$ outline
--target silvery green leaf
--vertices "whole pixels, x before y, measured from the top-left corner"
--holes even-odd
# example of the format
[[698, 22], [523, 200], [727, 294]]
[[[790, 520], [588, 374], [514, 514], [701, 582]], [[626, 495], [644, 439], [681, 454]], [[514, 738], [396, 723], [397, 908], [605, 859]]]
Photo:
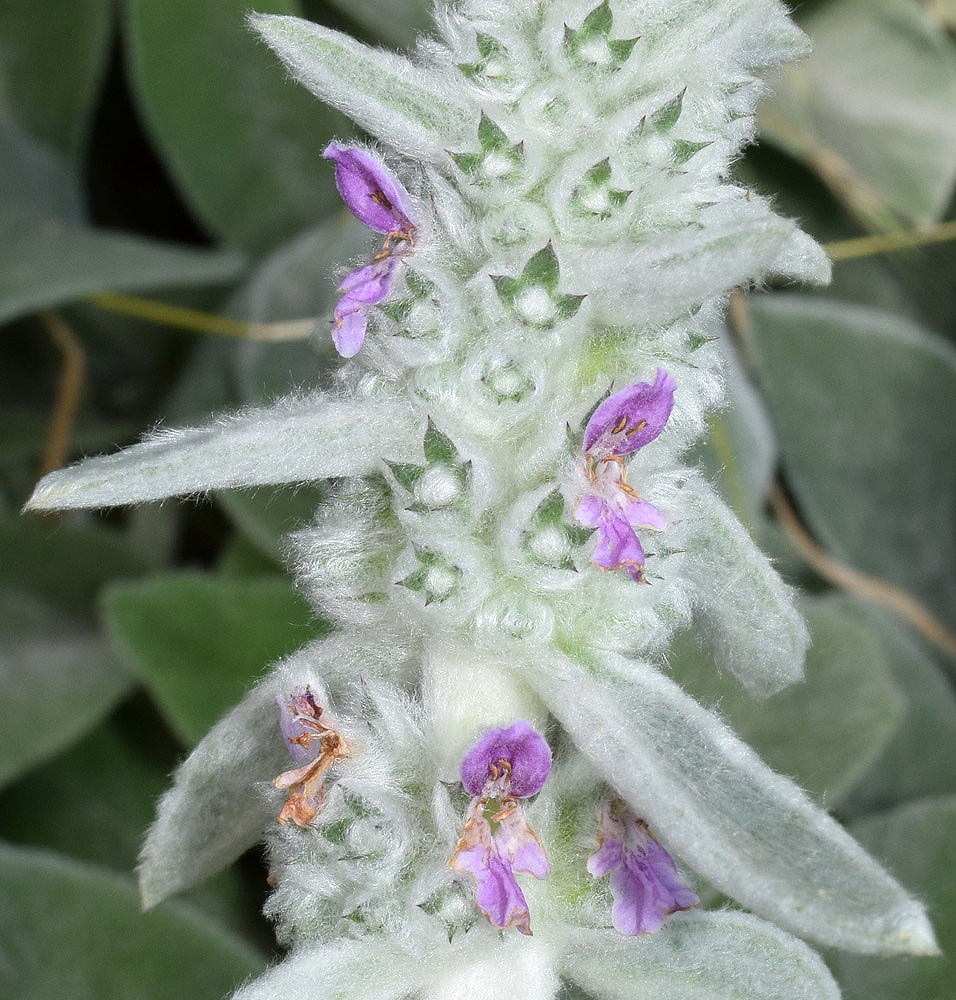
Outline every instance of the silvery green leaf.
[[250, 409], [201, 427], [155, 432], [142, 442], [113, 455], [98, 457], [49, 474], [39, 483], [26, 508], [31, 510], [105, 506], [135, 503], [222, 488], [313, 481], [334, 476], [362, 475], [376, 468], [380, 456], [400, 461], [420, 461], [422, 433], [407, 409], [383, 399], [336, 398], [317, 394], [282, 400], [270, 408]]
[[257, 840], [278, 811], [256, 785], [270, 781], [286, 767], [289, 758], [278, 728], [278, 716], [274, 700], [280, 689], [280, 680], [273, 676], [251, 691], [238, 706], [215, 725], [176, 772], [173, 786], [159, 802], [156, 821], [150, 829], [140, 860], [140, 889], [144, 906], [151, 907], [180, 890], [191, 887], [226, 866]]
[[[831, 270], [823, 249], [800, 233], [792, 221], [779, 218], [755, 202], [749, 204], [741, 200], [701, 212], [708, 224], [651, 239], [636, 249], [627, 244], [612, 252], [605, 247], [583, 249], [561, 261], [563, 284], [571, 292], [601, 284], [600, 302], [590, 304], [620, 322], [630, 322], [636, 314], [648, 321], [664, 322], [737, 285], [744, 285], [766, 272], [783, 273], [792, 263], [795, 277], [805, 281], [828, 282]], [[789, 252], [793, 240], [799, 240], [798, 252]], [[640, 282], [633, 281], [634, 274], [643, 275]]]
[[804, 937], [858, 952], [935, 954], [935, 939], [923, 908], [825, 812], [813, 804], [792, 781], [771, 771], [727, 726], [652, 667], [611, 654], [582, 663], [556, 654], [527, 660], [528, 677], [542, 699], [611, 784], [654, 829], [665, 844], [714, 885], [755, 912]]
[[681, 494], [686, 505], [683, 518], [693, 527], [687, 534], [684, 576], [692, 592], [696, 623], [701, 627], [720, 666], [733, 674], [753, 695], [767, 695], [800, 679], [808, 639], [806, 628], [794, 604], [791, 592], [724, 502], [705, 483], [690, 477]]
[[751, 915], [737, 912], [691, 912], [672, 917], [659, 933], [628, 938], [611, 931], [577, 930], [562, 971], [596, 1000], [627, 1000], [652, 995], [659, 1000], [796, 1000], [839, 1000], [839, 989], [819, 956], [798, 939]]
[[315, 1000], [318, 983], [321, 996], [332, 998], [367, 998], [377, 1000], [400, 1000], [408, 995], [410, 959], [383, 936], [375, 943], [340, 940], [332, 945], [298, 950], [254, 981], [240, 988], [230, 1000]]
[[792, 777], [813, 796], [831, 807], [846, 795], [887, 748], [899, 730], [907, 707], [903, 692], [893, 677], [881, 637], [860, 617], [852, 600], [833, 595], [805, 600], [800, 604], [810, 630], [811, 641], [805, 664], [805, 679], [755, 704], [731, 679], [715, 670], [710, 651], [687, 634], [670, 646], [667, 664], [682, 687], [706, 705], [716, 707], [738, 733], [774, 769]]
[[454, 78], [442, 79], [431, 70], [416, 65], [403, 56], [369, 47], [339, 32], [290, 16], [267, 16], [252, 14], [249, 22], [281, 59], [292, 76], [322, 100], [347, 114], [367, 131], [414, 158], [441, 162], [447, 159], [446, 150], [464, 144], [477, 126], [478, 112], [465, 98], [458, 96]]

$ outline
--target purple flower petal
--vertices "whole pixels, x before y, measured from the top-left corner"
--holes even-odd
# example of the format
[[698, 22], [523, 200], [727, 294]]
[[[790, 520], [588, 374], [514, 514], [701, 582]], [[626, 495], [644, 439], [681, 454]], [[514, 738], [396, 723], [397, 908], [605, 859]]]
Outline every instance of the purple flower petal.
[[597, 878], [611, 871], [610, 887], [613, 899], [612, 922], [619, 932], [630, 935], [653, 933], [661, 927], [667, 915], [676, 911], [690, 908], [699, 901], [698, 897], [680, 881], [673, 859], [650, 832], [646, 824], [631, 812], [620, 799], [605, 805], [598, 831], [599, 848], [588, 860], [588, 871]]
[[371, 229], [384, 234], [395, 232], [410, 235], [416, 228], [410, 217], [410, 199], [402, 185], [375, 159], [367, 152], [357, 147], [348, 147], [333, 141], [324, 151], [323, 156], [335, 165], [335, 181], [340, 194], [347, 206], [356, 218]]
[[397, 259], [389, 257], [381, 259], [352, 271], [343, 279], [338, 288], [343, 294], [336, 306], [333, 315], [332, 337], [338, 352], [343, 357], [353, 357], [363, 345], [367, 326], [366, 308], [383, 300], [387, 294]]
[[310, 746], [316, 732], [316, 726], [323, 710], [316, 702], [310, 687], [301, 687], [294, 690], [289, 698], [276, 697], [275, 702], [280, 711], [279, 723], [281, 732], [292, 760], [299, 763], [313, 760], [317, 754], [317, 749]]
[[502, 817], [493, 835], [500, 854], [508, 861], [513, 871], [529, 874], [539, 879], [544, 879], [550, 872], [549, 861], [536, 835], [527, 822], [520, 807], [516, 807], [513, 811]]
[[397, 261], [395, 257], [386, 257], [353, 270], [342, 279], [337, 290], [354, 302], [368, 305], [377, 303], [383, 300], [387, 294]]
[[642, 546], [628, 520], [622, 515], [605, 506], [603, 515], [598, 524], [599, 541], [592, 558], [593, 563], [603, 569], [610, 570], [625, 568], [632, 579], [639, 581], [643, 578], [643, 567], [645, 558]]
[[[521, 798], [535, 794], [542, 786], [550, 771], [551, 753], [547, 743], [526, 721], [518, 720], [511, 727], [493, 729], [483, 735], [466, 754], [461, 765], [461, 777], [464, 787], [473, 795], [508, 795]], [[506, 761], [507, 781], [500, 774], [502, 761]], [[486, 788], [490, 783], [495, 784], [495, 788]]]
[[476, 881], [476, 903], [490, 923], [501, 930], [514, 925], [521, 933], [530, 934], [530, 916], [526, 900], [514, 877], [514, 871], [525, 871], [541, 879], [549, 873], [548, 861], [537, 839], [517, 805], [498, 823], [494, 833], [485, 812], [486, 800], [477, 796], [470, 805], [461, 837], [448, 863], [455, 870], [471, 872]]
[[624, 515], [631, 526], [656, 530], [664, 530], [667, 526], [667, 519], [656, 507], [644, 500], [630, 500], [625, 507]]
[[368, 322], [364, 307], [356, 306], [352, 311], [343, 312], [341, 302], [334, 312], [332, 331], [332, 338], [337, 351], [342, 357], [347, 358], [353, 357], [363, 346]]
[[654, 385], [643, 382], [630, 386], [608, 398], [597, 407], [587, 425], [584, 442], [585, 451], [599, 458], [609, 455], [622, 456], [633, 452], [655, 439], [659, 435], [671, 413], [676, 383], [663, 369], [658, 369]]

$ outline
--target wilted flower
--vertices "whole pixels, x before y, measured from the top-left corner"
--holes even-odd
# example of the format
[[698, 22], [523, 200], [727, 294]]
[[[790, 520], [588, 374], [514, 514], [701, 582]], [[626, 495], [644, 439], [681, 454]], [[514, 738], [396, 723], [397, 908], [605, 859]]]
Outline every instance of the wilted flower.
[[658, 369], [654, 384], [637, 383], [611, 396], [597, 407], [587, 425], [584, 442], [587, 489], [576, 505], [575, 514], [581, 523], [597, 528], [600, 538], [592, 560], [599, 568], [606, 570], [624, 569], [635, 582], [643, 582], [644, 552], [634, 528], [662, 530], [667, 526], [666, 518], [656, 507], [641, 498], [627, 482], [623, 457], [641, 448], [659, 435], [671, 413], [676, 382], [662, 369]]
[[357, 147], [347, 147], [332, 141], [322, 155], [334, 163], [336, 185], [347, 206], [356, 218], [370, 228], [386, 236], [383, 247], [374, 257], [372, 263], [353, 270], [342, 281], [338, 287], [341, 297], [334, 310], [332, 334], [336, 348], [343, 357], [350, 357], [357, 353], [364, 342], [367, 320], [366, 309], [386, 298], [397, 261], [410, 250], [417, 227], [410, 217], [409, 196], [398, 180], [390, 175], [370, 154]]
[[635, 815], [620, 798], [605, 803], [597, 830], [598, 848], [588, 859], [588, 870], [596, 879], [611, 871], [610, 887], [613, 899], [612, 920], [615, 930], [628, 935], [654, 933], [662, 926], [666, 916], [678, 910], [688, 909], [699, 902], [698, 896], [680, 881], [675, 865], [669, 854], [652, 835], [646, 823]]
[[[288, 797], [276, 819], [283, 824], [290, 820], [302, 827], [307, 827], [320, 810], [324, 799], [324, 773], [336, 759], [349, 756], [347, 746], [335, 730], [320, 720], [324, 710], [316, 702], [310, 687], [296, 689], [286, 702], [278, 696], [275, 700], [280, 710], [280, 728], [292, 760], [302, 765], [281, 774], [273, 781], [277, 787], [288, 789]], [[312, 745], [319, 742], [318, 753]]]
[[514, 926], [523, 934], [531, 934], [527, 902], [514, 877], [515, 872], [528, 873], [539, 879], [549, 874], [549, 861], [534, 832], [528, 824], [517, 800], [535, 794], [543, 785], [550, 771], [551, 753], [546, 741], [526, 722], [519, 720], [509, 727], [493, 729], [483, 735], [467, 753], [461, 764], [461, 778], [464, 786], [474, 797], [469, 805], [461, 837], [449, 862], [450, 866], [461, 871], [470, 871], [477, 879], [476, 902], [490, 923], [501, 929]]

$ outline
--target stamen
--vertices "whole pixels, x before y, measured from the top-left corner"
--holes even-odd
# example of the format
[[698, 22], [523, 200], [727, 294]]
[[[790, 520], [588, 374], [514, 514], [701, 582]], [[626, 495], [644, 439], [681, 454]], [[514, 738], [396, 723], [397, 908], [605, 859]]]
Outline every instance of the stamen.
[[504, 819], [513, 814], [518, 808], [518, 802], [514, 799], [507, 799], [502, 801], [503, 808], [496, 813], [492, 815], [491, 820], [496, 823], [500, 823]]
[[644, 429], [647, 425], [647, 421], [643, 419], [636, 424], [630, 428], [626, 432], [626, 436], [629, 437], [638, 432]]
[[627, 416], [622, 414], [615, 423], [611, 429], [611, 433], [615, 434], [619, 433], [625, 429], [628, 420]]

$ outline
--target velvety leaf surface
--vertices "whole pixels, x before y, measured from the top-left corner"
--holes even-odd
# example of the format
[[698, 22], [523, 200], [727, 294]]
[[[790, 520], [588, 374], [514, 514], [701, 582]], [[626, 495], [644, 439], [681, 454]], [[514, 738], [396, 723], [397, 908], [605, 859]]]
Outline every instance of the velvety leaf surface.
[[809, 599], [802, 604], [812, 638], [805, 661], [805, 679], [761, 702], [749, 698], [730, 678], [715, 671], [712, 657], [688, 633], [681, 637], [668, 653], [668, 663], [676, 679], [701, 701], [717, 708], [741, 737], [755, 749], [769, 766], [794, 778], [798, 784], [832, 807], [860, 778], [882, 753], [898, 731], [906, 710], [906, 701], [890, 670], [887, 656], [879, 637], [860, 620], [850, 599], [838, 597]]
[[73, 1000], [177, 1000], [214, 1000], [265, 965], [262, 956], [231, 932], [185, 905], [170, 905], [150, 914], [142, 914], [132, 881], [101, 869], [48, 852], [3, 845], [0, 849], [0, 993], [23, 1000], [49, 1000], [66, 996]]
[[225, 710], [238, 701], [254, 680], [273, 662], [326, 631], [322, 625], [312, 622], [312, 612], [284, 577], [244, 579], [179, 572], [134, 583], [112, 585], [103, 597], [104, 620], [110, 635], [127, 650], [136, 669], [149, 686], [166, 720], [187, 745], [194, 745]]
[[910, 323], [871, 309], [797, 296], [773, 296], [752, 301], [748, 334], [752, 355], [778, 437], [788, 484], [811, 531], [831, 555], [914, 594], [952, 627], [956, 622], [956, 519], [956, 353], [951, 346]]
[[[347, 122], [286, 81], [281, 68], [245, 23], [250, 6], [243, 0], [218, 0], [214, 3], [196, 3], [191, 0], [128, 0], [127, 37], [131, 46], [131, 74], [147, 122], [184, 196], [213, 232], [256, 253], [324, 217], [338, 202], [331, 169], [320, 156], [331, 136], [350, 132]], [[283, 14], [299, 13], [296, 0], [265, 0], [254, 5], [258, 11]]]
[[567, 963], [567, 973], [593, 996], [608, 1000], [633, 1000], [650, 990], [661, 1000], [798, 1000], [837, 1000], [840, 993], [820, 958], [802, 942], [770, 924], [746, 914], [729, 912], [705, 913], [680, 914], [657, 934], [628, 939], [608, 932], [586, 931], [572, 942]]
[[414, 66], [402, 56], [367, 46], [346, 35], [294, 17], [257, 15], [249, 21], [278, 56], [294, 78], [322, 100], [346, 113], [369, 133], [416, 157], [446, 161], [446, 150], [466, 142], [478, 117], [477, 110], [462, 96], [453, 76], [444, 79]]
[[825, 812], [811, 803], [792, 781], [774, 773], [721, 722], [651, 666], [608, 654], [585, 664], [554, 655], [536, 660], [530, 680], [538, 694], [612, 786], [693, 869], [748, 908], [803, 937], [864, 953], [933, 953], [935, 946], [922, 907]]
[[906, 997], [927, 1000], [951, 1000], [956, 973], [956, 838], [956, 796], [947, 796], [922, 800], [855, 822], [850, 829], [873, 852], [884, 859], [904, 882], [922, 895], [926, 901], [944, 956], [919, 959], [877, 959], [865, 961], [846, 955], [832, 955], [831, 964], [842, 986], [846, 1000], [901, 1000]]
[[949, 38], [933, 24], [919, 5], [903, 0], [838, 0], [818, 6], [801, 22], [814, 41], [814, 53], [804, 62], [788, 69], [758, 114], [763, 136], [795, 154], [815, 169], [856, 213], [873, 222], [885, 221], [890, 208], [912, 222], [928, 222], [944, 214], [956, 177], [956, 49]]
[[0, 784], [8, 782], [66, 747], [106, 715], [130, 687], [131, 679], [120, 659], [99, 636], [28, 593], [6, 590], [0, 591], [0, 635], [4, 636], [0, 649]]
[[[341, 475], [359, 475], [377, 469], [380, 455], [406, 461], [420, 458], [422, 434], [413, 416], [390, 400], [314, 395], [284, 398], [270, 408], [251, 410], [212, 421], [205, 426], [158, 432], [116, 454], [94, 457], [76, 465], [50, 473], [41, 480], [27, 504], [27, 509], [59, 509], [122, 505], [221, 488], [305, 482]], [[378, 426], [379, 432], [374, 439], [365, 433], [366, 426]]]
[[40, 139], [51, 144], [67, 157], [76, 158], [86, 136], [93, 101], [107, 60], [113, 9], [112, 0], [5, 0], [0, 12], [0, 109]]

